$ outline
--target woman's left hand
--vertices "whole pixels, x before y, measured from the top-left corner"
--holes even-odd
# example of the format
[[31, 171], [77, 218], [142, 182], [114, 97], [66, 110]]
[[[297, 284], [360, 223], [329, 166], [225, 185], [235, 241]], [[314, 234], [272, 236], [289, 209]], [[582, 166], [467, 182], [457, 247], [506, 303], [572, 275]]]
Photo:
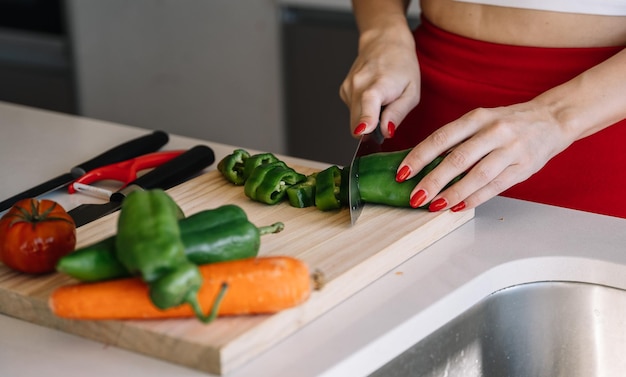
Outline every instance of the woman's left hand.
[[[476, 109], [437, 130], [412, 150], [398, 167], [397, 181], [403, 181], [413, 176], [437, 156], [448, 153], [442, 162], [419, 182], [411, 193], [411, 205], [416, 208], [432, 200], [429, 208], [432, 212], [450, 208], [454, 211], [473, 208], [529, 177], [543, 167], [547, 161], [571, 144], [577, 137], [563, 127], [547, 108], [531, 101], [506, 107]], [[463, 172], [468, 172], [463, 178], [440, 193], [447, 183]]]

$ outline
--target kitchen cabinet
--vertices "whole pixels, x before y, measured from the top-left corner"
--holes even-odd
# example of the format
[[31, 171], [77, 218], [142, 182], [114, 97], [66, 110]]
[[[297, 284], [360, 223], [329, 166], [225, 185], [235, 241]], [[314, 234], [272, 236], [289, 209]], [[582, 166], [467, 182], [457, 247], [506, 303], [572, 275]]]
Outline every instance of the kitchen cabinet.
[[0, 100], [23, 104], [68, 113], [76, 113], [76, 101], [74, 89], [74, 74], [69, 37], [64, 20], [64, 3], [60, 0], [32, 0], [27, 2], [13, 1], [0, 1], [0, 84]]

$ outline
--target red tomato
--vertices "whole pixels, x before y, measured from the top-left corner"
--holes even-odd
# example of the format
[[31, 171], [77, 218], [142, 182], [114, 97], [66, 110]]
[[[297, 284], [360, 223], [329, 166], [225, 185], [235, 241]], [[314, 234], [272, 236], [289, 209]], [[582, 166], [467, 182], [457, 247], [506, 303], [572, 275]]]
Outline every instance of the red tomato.
[[76, 228], [74, 222], [61, 205], [51, 200], [24, 199], [15, 204], [0, 220], [0, 260], [9, 267], [18, 271], [35, 274], [45, 273], [54, 271], [57, 263], [60, 258], [74, 250], [76, 242]]

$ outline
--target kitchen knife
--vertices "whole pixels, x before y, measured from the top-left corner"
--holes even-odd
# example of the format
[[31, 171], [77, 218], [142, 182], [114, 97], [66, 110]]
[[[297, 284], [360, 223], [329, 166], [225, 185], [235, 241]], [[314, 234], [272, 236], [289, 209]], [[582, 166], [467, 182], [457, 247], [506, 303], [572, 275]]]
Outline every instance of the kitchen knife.
[[168, 134], [162, 131], [154, 131], [154, 132], [129, 141], [119, 145], [87, 161], [73, 167], [69, 172], [47, 181], [0, 202], [0, 213], [14, 205], [17, 201], [28, 198], [36, 197], [67, 185], [83, 175], [87, 172], [99, 167], [122, 161], [148, 153], [156, 151], [168, 142], [169, 138]]
[[145, 190], [157, 188], [166, 189], [170, 188], [188, 179], [195, 174], [212, 164], [215, 160], [214, 152], [210, 147], [203, 145], [199, 145], [194, 147], [136, 179], [120, 190], [111, 195], [108, 203], [102, 204], [83, 204], [69, 211], [69, 215], [74, 219], [77, 228], [106, 215], [117, 211], [121, 206], [123, 199], [131, 192], [137, 190]]
[[360, 157], [381, 151], [381, 146], [384, 140], [379, 123], [375, 130], [371, 133], [362, 136], [359, 142], [355, 153], [349, 168], [349, 181], [348, 185], [349, 189], [348, 195], [349, 199], [350, 216], [351, 220], [351, 225], [355, 224], [362, 211], [363, 203], [360, 196], [359, 189], [359, 163]]

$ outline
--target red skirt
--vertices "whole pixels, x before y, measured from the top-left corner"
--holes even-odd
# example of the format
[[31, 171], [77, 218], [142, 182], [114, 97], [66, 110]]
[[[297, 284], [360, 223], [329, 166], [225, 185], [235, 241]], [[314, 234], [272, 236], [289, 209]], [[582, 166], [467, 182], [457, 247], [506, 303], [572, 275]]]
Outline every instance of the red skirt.
[[[387, 140], [384, 145], [387, 150], [397, 150], [413, 147], [436, 129], [478, 107], [492, 107], [503, 106], [527, 101], [548, 90], [569, 80], [621, 51], [623, 47], [579, 48], [544, 48], [511, 46], [474, 40], [449, 33], [422, 19], [422, 23], [414, 33], [422, 76], [421, 101], [402, 123], [393, 139]], [[564, 151], [549, 161], [541, 170], [525, 181], [514, 186], [501, 194], [504, 196], [591, 212], [626, 218], [626, 152], [622, 149], [626, 141], [626, 119], [582, 140], [577, 141]]]

